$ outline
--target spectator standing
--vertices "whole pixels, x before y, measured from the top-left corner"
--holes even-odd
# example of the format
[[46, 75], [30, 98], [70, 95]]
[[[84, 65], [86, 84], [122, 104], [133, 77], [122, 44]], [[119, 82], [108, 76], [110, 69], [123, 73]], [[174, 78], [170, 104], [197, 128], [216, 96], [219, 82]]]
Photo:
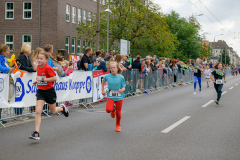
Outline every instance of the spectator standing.
[[155, 54], [153, 58], [155, 59], [155, 64], [156, 66], [159, 62], [159, 61], [156, 55]]
[[87, 47], [85, 50], [85, 53], [82, 58], [80, 64], [80, 68], [85, 71], [90, 71], [94, 69], [94, 66], [98, 66], [100, 64], [97, 62], [96, 61], [93, 65], [93, 61], [91, 57], [92, 53], [92, 49], [91, 47]]
[[99, 50], [96, 51], [96, 55], [93, 59], [93, 62], [96, 62], [97, 58], [101, 57], [101, 53], [103, 53]]
[[29, 56], [31, 53], [31, 46], [28, 44], [23, 44], [22, 49], [21, 47], [21, 52], [18, 58], [17, 59], [18, 63], [20, 63], [20, 65], [19, 69], [29, 72], [35, 72], [37, 69], [37, 67], [34, 67], [34, 69], [31, 63], [30, 56]]
[[81, 60], [84, 54], [81, 53], [79, 56], [79, 61], [78, 59], [77, 66], [78, 70], [81, 70], [81, 65], [80, 67]]
[[103, 59], [106, 59], [107, 55], [106, 56], [106, 52], [102, 52], [101, 54], [101, 58], [100, 56], [97, 60], [100, 64], [101, 65], [97, 66], [97, 70], [104, 70], [102, 71], [107, 72], [108, 71], [105, 60]]
[[36, 48], [31, 58], [31, 63], [33, 67], [37, 67], [38, 65], [38, 60], [37, 62], [39, 53], [40, 52], [45, 50], [41, 48]]
[[[10, 51], [9, 47], [7, 46], [8, 45], [2, 44], [0, 46], [0, 70], [1, 74], [7, 74], [15, 69], [13, 68], [15, 67], [9, 67], [9, 66], [7, 62], [7, 58], [9, 57]], [[3, 122], [1, 123], [6, 123], [6, 121], [2, 120], [1, 120], [1, 116], [2, 108], [0, 108], [0, 120]]]
[[141, 70], [141, 65], [140, 61], [141, 57], [139, 54], [133, 62], [132, 65], [132, 69], [138, 69], [139, 71], [140, 73], [142, 69]]

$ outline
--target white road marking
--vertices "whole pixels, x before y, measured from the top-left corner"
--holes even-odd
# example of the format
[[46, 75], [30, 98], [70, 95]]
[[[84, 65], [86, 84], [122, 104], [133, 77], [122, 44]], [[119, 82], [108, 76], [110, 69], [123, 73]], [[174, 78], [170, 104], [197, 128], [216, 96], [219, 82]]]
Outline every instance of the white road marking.
[[162, 131], [162, 133], [167, 133], [171, 131], [172, 130], [185, 121], [191, 117], [192, 116], [187, 116], [183, 118], [169, 127]]
[[238, 85], [238, 83], [234, 84], [237, 85]]
[[226, 91], [225, 91], [221, 94], [223, 95], [228, 92]]
[[228, 89], [233, 89], [235, 87], [232, 87]]
[[214, 100], [210, 100], [210, 101], [203, 105], [202, 107], [206, 107], [213, 102], [214, 102]]

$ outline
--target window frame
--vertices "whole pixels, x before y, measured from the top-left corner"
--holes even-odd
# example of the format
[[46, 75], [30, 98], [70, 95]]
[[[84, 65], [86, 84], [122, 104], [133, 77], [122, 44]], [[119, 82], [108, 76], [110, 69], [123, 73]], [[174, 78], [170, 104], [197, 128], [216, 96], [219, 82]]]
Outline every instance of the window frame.
[[72, 7], [72, 23], [76, 23], [76, 7]]
[[[23, 19], [32, 19], [32, 2], [31, 1], [27, 1], [25, 2], [23, 2], [23, 15]], [[24, 9], [24, 7], [25, 3], [31, 3], [31, 9], [30, 10], [28, 9]], [[31, 11], [31, 18], [25, 18], [24, 16], [26, 15], [24, 13], [27, 12], [28, 12]]]
[[[77, 39], [77, 44], [76, 42], [77, 48], [77, 54], [80, 54], [81, 52], [81, 39]], [[78, 44], [78, 42], [79, 42], [79, 43]]]
[[[28, 44], [32, 46], [32, 35], [28, 34], [23, 34], [22, 37], [22, 46], [24, 44]], [[24, 36], [30, 36], [31, 38], [31, 42], [24, 42]]]
[[[5, 2], [5, 19], [14, 19], [14, 2]], [[13, 9], [11, 10], [7, 9], [7, 5], [8, 3], [12, 3], [13, 5]], [[9, 12], [13, 12], [13, 18], [7, 18], [7, 13]]]
[[[70, 37], [68, 35], [65, 39], [65, 51], [67, 46], [68, 48], [68, 50], [67, 51], [69, 55], [69, 41]], [[68, 44], [66, 44], [66, 39], [68, 39]]]
[[86, 25], [87, 19], [87, 14], [86, 16], [87, 11], [85, 10], [83, 10], [83, 21]]
[[[5, 44], [8, 45], [10, 50], [12, 50], [13, 50], [14, 46], [14, 35], [12, 34], [5, 34]], [[11, 42], [6, 42], [7, 36], [12, 36], [13, 37], [13, 41]], [[10, 47], [8, 44], [12, 44], [12, 49]]]
[[79, 8], [78, 11], [78, 25], [79, 23], [79, 26], [82, 21], [82, 9]]
[[[70, 22], [70, 18], [71, 6], [68, 4], [66, 4], [66, 22]], [[67, 14], [69, 18], [67, 21]], [[68, 11], [68, 12], [67, 13], [67, 11]]]
[[[71, 50], [71, 54], [75, 54], [75, 51], [76, 47], [75, 49], [76, 42], [76, 38], [73, 37], [72, 40]], [[73, 43], [74, 41], [74, 45]], [[73, 50], [73, 48], [74, 48], [74, 49]], [[73, 53], [73, 51], [74, 51], [74, 52]]]

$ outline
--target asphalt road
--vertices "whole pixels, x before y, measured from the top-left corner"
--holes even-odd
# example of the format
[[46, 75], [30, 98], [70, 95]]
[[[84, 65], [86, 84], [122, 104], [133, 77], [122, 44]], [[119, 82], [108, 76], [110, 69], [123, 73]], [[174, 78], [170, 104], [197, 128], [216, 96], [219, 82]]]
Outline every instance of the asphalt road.
[[110, 115], [106, 113], [104, 104], [94, 109], [88, 109], [80, 108], [71, 110], [70, 115], [67, 119], [62, 115], [44, 119], [42, 121], [40, 132], [41, 141], [27, 139], [34, 127], [34, 122], [27, 123], [15, 126], [0, 129], [0, 160], [59, 160], [144, 160], [170, 160], [174, 159], [189, 160], [240, 160], [240, 149], [240, 112], [239, 101], [240, 77], [227, 77], [227, 84], [224, 84], [223, 91], [227, 91], [223, 96], [218, 107], [212, 100], [216, 100], [216, 93], [211, 82], [210, 88], [206, 88], [206, 82], [203, 82], [203, 93], [199, 94], [193, 95], [193, 84], [159, 92], [124, 100], [121, 125], [122, 127], [122, 133], [115, 132], [115, 119], [112, 119]]

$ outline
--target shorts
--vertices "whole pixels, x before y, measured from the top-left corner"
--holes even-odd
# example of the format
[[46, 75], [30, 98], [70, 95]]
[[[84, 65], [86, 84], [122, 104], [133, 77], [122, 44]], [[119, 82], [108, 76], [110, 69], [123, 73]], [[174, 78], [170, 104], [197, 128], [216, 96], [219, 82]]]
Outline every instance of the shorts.
[[210, 77], [205, 77], [206, 79], [210, 79]]
[[47, 103], [49, 104], [53, 104], [57, 102], [56, 101], [57, 96], [54, 88], [50, 88], [52, 89], [44, 90], [38, 89], [37, 91], [36, 98], [37, 96], [37, 100], [43, 100]]

